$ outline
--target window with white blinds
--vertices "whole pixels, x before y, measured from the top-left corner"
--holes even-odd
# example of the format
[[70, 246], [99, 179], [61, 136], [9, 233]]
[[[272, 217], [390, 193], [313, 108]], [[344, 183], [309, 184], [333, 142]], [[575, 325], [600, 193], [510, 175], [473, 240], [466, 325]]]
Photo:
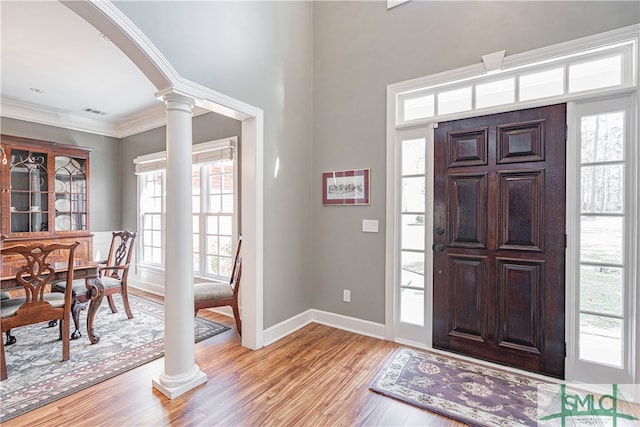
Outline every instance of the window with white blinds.
[[[194, 275], [214, 279], [227, 280], [230, 275], [235, 237], [237, 233], [237, 137], [192, 145], [192, 190]], [[138, 183], [140, 245], [141, 253], [139, 257], [141, 265], [159, 268], [164, 268], [165, 263], [164, 250], [166, 239], [165, 225], [166, 221], [166, 152], [159, 152], [137, 157], [134, 161]]]

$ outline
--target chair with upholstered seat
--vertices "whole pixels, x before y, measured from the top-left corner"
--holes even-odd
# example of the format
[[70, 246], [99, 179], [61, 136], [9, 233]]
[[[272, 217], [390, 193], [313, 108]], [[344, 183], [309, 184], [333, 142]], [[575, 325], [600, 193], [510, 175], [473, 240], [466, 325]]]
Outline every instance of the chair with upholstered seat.
[[217, 283], [213, 282], [199, 283], [194, 285], [194, 308], [196, 316], [200, 309], [227, 306], [231, 306], [239, 335], [241, 335], [242, 329], [238, 303], [238, 298], [240, 286], [242, 253], [241, 249], [242, 237], [240, 236], [237, 244], [232, 272], [229, 283]]
[[136, 237], [136, 232], [125, 231], [112, 232], [112, 240], [108, 257], [103, 267], [100, 267], [99, 271], [103, 286], [105, 291], [104, 295], [108, 298], [109, 305], [113, 313], [118, 312], [112, 296], [115, 294], [121, 294], [126, 314], [129, 319], [133, 318], [129, 303], [128, 295], [127, 280], [134, 244]]
[[[121, 294], [126, 314], [129, 319], [133, 318], [129, 303], [128, 294], [127, 281], [130, 262], [132, 256], [136, 233], [128, 231], [112, 232], [112, 239], [109, 252], [107, 259], [101, 262], [98, 273], [104, 288], [104, 296], [106, 296], [112, 312], [117, 314], [117, 309], [113, 297], [114, 294]], [[70, 338], [75, 339], [80, 338], [79, 322], [80, 312], [86, 308], [91, 299], [91, 295], [87, 287], [85, 279], [78, 279], [73, 282], [72, 294], [73, 298], [72, 315], [75, 329]], [[57, 286], [53, 289], [58, 292], [63, 292], [64, 290]]]
[[[55, 257], [59, 254], [63, 255], [68, 265], [73, 265], [75, 257], [75, 251], [80, 242], [71, 244], [49, 244], [37, 243], [29, 245], [18, 245], [0, 249], [0, 253], [3, 258], [16, 255], [24, 257], [24, 262], [16, 271], [16, 281], [24, 288], [25, 296], [17, 297], [3, 300], [0, 306], [0, 318], [1, 332], [5, 333], [13, 328], [49, 321], [53, 319], [59, 320], [63, 351], [63, 361], [69, 360], [70, 353], [69, 338], [69, 326], [71, 318], [71, 291], [73, 280], [73, 267], [68, 270], [65, 282], [65, 293], [50, 293], [50, 281], [54, 276], [54, 268], [50, 265], [55, 261], [46, 259], [53, 253]], [[0, 338], [0, 380], [7, 379], [7, 369], [3, 342]]]

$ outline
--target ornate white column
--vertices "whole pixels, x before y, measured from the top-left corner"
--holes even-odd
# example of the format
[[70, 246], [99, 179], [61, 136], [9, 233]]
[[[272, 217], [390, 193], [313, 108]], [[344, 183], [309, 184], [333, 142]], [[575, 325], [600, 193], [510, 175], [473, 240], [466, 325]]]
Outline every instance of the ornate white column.
[[193, 99], [172, 92], [163, 96], [167, 111], [166, 142], [167, 161], [166, 178], [166, 229], [167, 243], [165, 255], [165, 334], [164, 345], [165, 357], [164, 371], [157, 380], [152, 381], [154, 387], [171, 399], [176, 397], [207, 381], [206, 376], [195, 363], [193, 282], [192, 219], [192, 110], [194, 103]]

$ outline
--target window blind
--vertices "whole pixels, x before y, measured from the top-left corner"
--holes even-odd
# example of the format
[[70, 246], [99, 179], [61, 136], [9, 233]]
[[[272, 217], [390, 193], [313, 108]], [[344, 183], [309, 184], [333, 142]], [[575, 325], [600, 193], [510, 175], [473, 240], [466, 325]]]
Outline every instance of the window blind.
[[[200, 164], [228, 160], [234, 159], [237, 143], [237, 137], [213, 141], [192, 145], [192, 164]], [[161, 152], [153, 153], [139, 156], [134, 159], [135, 169], [137, 175], [166, 169], [166, 151]]]

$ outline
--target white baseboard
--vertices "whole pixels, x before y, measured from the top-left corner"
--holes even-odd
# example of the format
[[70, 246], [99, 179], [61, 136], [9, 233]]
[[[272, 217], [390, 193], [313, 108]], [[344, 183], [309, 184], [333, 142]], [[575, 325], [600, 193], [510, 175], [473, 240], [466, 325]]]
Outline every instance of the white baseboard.
[[131, 287], [152, 293], [157, 295], [164, 296], [164, 286], [159, 284], [140, 280], [135, 278], [130, 278], [128, 282], [128, 286]]
[[290, 334], [312, 322], [359, 334], [385, 340], [385, 326], [381, 324], [337, 314], [314, 309], [310, 309], [302, 313], [264, 330], [264, 340], [265, 346], [269, 345]]
[[225, 306], [223, 307], [209, 308], [205, 310], [207, 310], [229, 317], [234, 317], [232, 309], [230, 306]]
[[319, 310], [313, 310], [313, 315], [312, 317], [314, 322], [355, 333], [384, 340], [385, 338], [385, 325], [383, 324], [373, 322], [355, 318], [328, 312]]
[[263, 331], [263, 341], [265, 346], [267, 346], [290, 334], [312, 322], [312, 311], [311, 309], [290, 318]]

